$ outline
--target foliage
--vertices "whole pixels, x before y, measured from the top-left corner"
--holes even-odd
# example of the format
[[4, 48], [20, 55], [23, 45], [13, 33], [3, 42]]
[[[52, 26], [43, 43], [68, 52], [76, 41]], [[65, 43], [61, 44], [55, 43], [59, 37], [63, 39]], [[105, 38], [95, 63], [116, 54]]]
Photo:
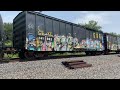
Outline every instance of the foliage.
[[9, 40], [12, 40], [12, 37], [13, 25], [12, 23], [4, 23], [4, 30], [6, 37], [8, 37]]
[[4, 45], [7, 46], [12, 46], [12, 40], [8, 40], [4, 42]]
[[119, 36], [120, 38], [120, 34], [115, 33], [113, 32], [108, 33], [115, 36]]
[[120, 37], [120, 34], [117, 35]]
[[103, 31], [101, 30], [102, 28], [102, 27], [98, 25], [98, 22], [93, 20], [89, 21], [88, 23], [82, 24], [78, 24], [86, 28], [92, 29], [98, 31]]
[[4, 37], [5, 35], [5, 40], [4, 45], [7, 46], [12, 46], [12, 39], [13, 33], [12, 35], [13, 29], [13, 24], [11, 23], [4, 23], [4, 35], [5, 33]]
[[117, 35], [117, 33], [112, 32], [108, 33], [112, 35]]

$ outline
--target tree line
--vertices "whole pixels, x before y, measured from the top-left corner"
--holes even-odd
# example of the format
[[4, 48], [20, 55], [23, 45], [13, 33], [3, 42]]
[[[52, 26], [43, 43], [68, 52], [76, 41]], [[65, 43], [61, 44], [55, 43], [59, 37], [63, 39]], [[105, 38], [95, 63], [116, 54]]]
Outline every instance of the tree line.
[[[78, 22], [78, 25], [80, 25], [86, 28], [92, 29], [98, 31], [102, 31], [103, 33], [102, 28], [99, 24], [98, 26], [98, 22], [93, 20], [92, 20], [90, 21], [89, 22], [84, 24], [79, 24]], [[115, 33], [113, 32], [108, 33], [115, 36], [120, 36], [120, 34]]]

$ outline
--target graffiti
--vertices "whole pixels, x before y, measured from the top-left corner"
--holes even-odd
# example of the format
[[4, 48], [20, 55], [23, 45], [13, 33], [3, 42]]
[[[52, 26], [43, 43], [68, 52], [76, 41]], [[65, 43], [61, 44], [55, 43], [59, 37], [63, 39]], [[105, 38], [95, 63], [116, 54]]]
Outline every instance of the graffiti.
[[108, 48], [111, 50], [117, 50], [117, 44], [114, 44], [110, 42], [108, 42]]
[[72, 51], [73, 49], [73, 36], [72, 38], [70, 34], [67, 36], [61, 35], [63, 36], [58, 36], [58, 34], [57, 34], [55, 35], [54, 36], [54, 50], [57, 51]]
[[60, 51], [60, 35], [59, 37], [57, 33], [55, 36], [54, 34], [54, 50], [56, 51]]
[[26, 46], [28, 50], [32, 50], [35, 51], [35, 46], [36, 48], [35, 41], [35, 36], [34, 35], [29, 33], [27, 38], [26, 39], [27, 46]]
[[34, 29], [34, 25], [31, 23], [28, 24], [28, 29]]
[[73, 38], [70, 33], [69, 33], [66, 39], [68, 40], [66, 40], [67, 44], [67, 51], [72, 51], [73, 49]]
[[44, 46], [44, 37], [37, 37], [36, 40], [36, 51], [45, 51]]
[[[32, 34], [29, 33], [27, 36], [26, 41], [26, 49], [36, 51], [54, 51], [52, 50], [57, 51], [71, 51], [75, 48], [82, 48], [88, 50], [103, 50], [103, 48], [104, 48], [102, 43], [103, 43], [101, 39], [101, 41], [99, 40], [94, 40], [87, 38], [88, 39], [84, 39], [79, 42], [78, 37], [77, 39], [76, 34], [73, 38], [70, 33], [67, 36], [63, 35], [59, 36], [61, 35], [55, 34], [54, 36], [49, 32], [46, 34], [44, 34], [42, 30], [38, 30], [38, 35], [36, 37]], [[117, 47], [114, 44], [113, 48]]]
[[51, 37], [47, 37], [46, 40], [46, 51], [52, 51], [54, 46], [53, 38]]
[[102, 41], [97, 40], [93, 40], [88, 38], [84, 40], [83, 39], [80, 43], [79, 42], [75, 48], [83, 48], [89, 50], [103, 50], [104, 49], [102, 43]]
[[108, 49], [113, 50], [117, 50], [118, 46], [118, 45], [114, 43], [114, 44], [111, 42], [107, 42], [108, 48]]
[[79, 46], [79, 42], [77, 38], [75, 38], [77, 37], [73, 38], [73, 44], [74, 48], [81, 48]]
[[111, 50], [117, 50], [117, 44], [112, 44], [112, 46]]

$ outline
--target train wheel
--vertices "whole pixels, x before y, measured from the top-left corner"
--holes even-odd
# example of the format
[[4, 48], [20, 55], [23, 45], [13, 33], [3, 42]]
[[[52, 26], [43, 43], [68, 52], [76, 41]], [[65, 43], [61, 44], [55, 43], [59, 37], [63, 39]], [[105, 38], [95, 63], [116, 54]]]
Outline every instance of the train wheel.
[[88, 57], [89, 53], [90, 52], [85, 52]]
[[2, 50], [0, 53], [0, 60], [3, 60], [4, 56], [4, 52]]
[[26, 51], [24, 54], [25, 58], [29, 60], [31, 60], [35, 59], [35, 57], [34, 52], [32, 52]]
[[95, 52], [91, 52], [91, 55], [94, 56], [95, 56]]
[[116, 54], [119, 54], [119, 52], [116, 52]]
[[44, 57], [48, 57], [48, 53], [46, 53], [45, 52]]
[[45, 57], [45, 53], [42, 53], [38, 52], [34, 54], [34, 55], [36, 59], [40, 59], [44, 57]]
[[19, 52], [19, 57], [21, 60], [25, 59], [24, 52], [19, 51], [21, 52]]

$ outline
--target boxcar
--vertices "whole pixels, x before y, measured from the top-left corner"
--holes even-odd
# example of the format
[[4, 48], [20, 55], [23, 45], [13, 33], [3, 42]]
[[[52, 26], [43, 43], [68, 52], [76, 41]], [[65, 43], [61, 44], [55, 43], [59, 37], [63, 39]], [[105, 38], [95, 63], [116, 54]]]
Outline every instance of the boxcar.
[[[21, 56], [26, 56], [22, 54], [27, 51], [27, 55], [28, 55], [29, 57], [28, 52], [32, 52], [36, 53], [33, 55], [43, 54], [47, 52], [58, 52], [75, 51], [86, 52], [86, 54], [89, 54], [99, 52], [103, 52], [104, 48], [103, 42], [104, 44], [103, 36], [103, 32], [99, 32], [94, 30], [88, 29], [76, 24], [59, 19], [45, 15], [40, 13], [29, 11], [19, 13], [14, 19], [13, 22], [13, 47], [21, 51]], [[31, 55], [33, 56], [32, 53]], [[40, 53], [41, 52], [43, 53]]]
[[117, 35], [113, 35], [106, 33], [104, 33], [104, 40], [105, 44], [104, 42], [105, 46], [104, 44], [105, 48], [105, 52], [104, 50], [105, 54], [111, 53], [109, 52], [114, 52], [119, 53], [120, 51], [120, 37], [116, 36]]

